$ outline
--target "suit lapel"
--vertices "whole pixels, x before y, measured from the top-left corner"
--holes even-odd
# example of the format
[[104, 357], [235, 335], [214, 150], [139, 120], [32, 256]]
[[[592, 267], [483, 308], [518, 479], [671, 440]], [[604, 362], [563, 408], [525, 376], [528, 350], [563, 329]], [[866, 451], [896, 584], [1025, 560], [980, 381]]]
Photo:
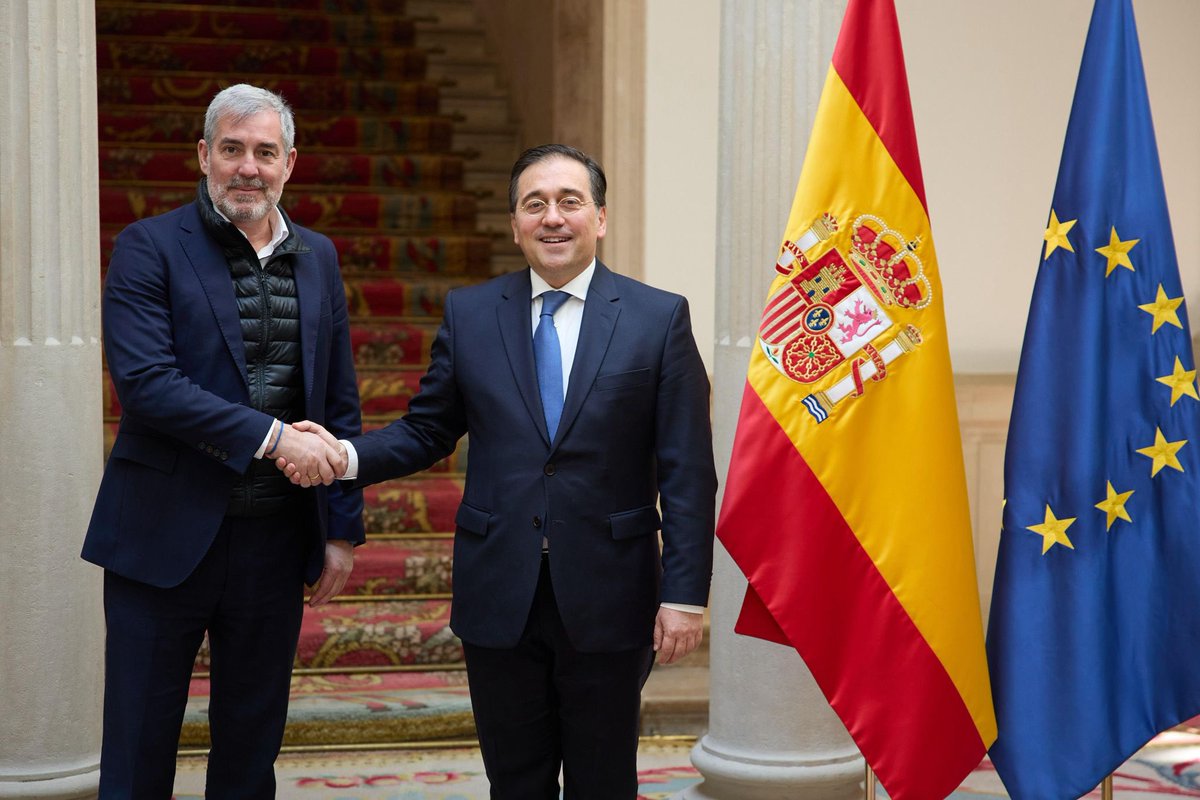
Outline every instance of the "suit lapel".
[[232, 281], [227, 263], [221, 250], [204, 231], [197, 210], [193, 204], [190, 214], [185, 216], [180, 225], [180, 243], [195, 272], [215, 317], [217, 325], [240, 376], [243, 385], [249, 392], [249, 386], [244, 344]]
[[610, 343], [620, 311], [619, 296], [612, 273], [598, 260], [595, 271], [589, 287], [562, 415], [554, 444], [561, 441], [575, 419], [592, 387]]
[[529, 278], [529, 270], [515, 273], [502, 293], [504, 299], [497, 308], [497, 314], [501, 338], [514, 379], [522, 399], [536, 427], [547, 444], [549, 439], [538, 389], [536, 370], [533, 356], [531, 310], [531, 284]]

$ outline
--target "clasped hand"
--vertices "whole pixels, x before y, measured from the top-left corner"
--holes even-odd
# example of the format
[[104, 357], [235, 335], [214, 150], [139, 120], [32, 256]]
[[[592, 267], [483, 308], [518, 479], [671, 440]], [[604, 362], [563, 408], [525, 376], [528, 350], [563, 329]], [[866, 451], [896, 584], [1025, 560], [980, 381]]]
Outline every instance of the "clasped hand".
[[327, 486], [344, 475], [348, 467], [348, 457], [344, 446], [322, 426], [315, 422], [303, 421], [285, 427], [278, 442], [275, 464], [294, 484], [307, 488], [321, 484]]

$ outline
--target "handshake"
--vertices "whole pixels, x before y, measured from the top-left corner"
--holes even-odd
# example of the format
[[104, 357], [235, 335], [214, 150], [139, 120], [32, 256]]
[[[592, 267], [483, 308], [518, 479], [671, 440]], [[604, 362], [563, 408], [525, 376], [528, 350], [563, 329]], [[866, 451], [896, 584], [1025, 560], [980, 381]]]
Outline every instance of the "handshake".
[[334, 481], [344, 476], [348, 468], [348, 456], [345, 446], [320, 424], [308, 420], [289, 424], [283, 423], [274, 447], [267, 454], [275, 459], [275, 465], [295, 484], [306, 488], [320, 484], [328, 486]]

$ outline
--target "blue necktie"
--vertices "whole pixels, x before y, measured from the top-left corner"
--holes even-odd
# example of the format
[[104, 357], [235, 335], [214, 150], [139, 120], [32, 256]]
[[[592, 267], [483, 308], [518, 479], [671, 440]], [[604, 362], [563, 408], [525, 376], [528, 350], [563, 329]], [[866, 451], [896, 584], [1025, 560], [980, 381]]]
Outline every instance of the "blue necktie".
[[553, 315], [571, 295], [560, 291], [549, 291], [540, 295], [543, 301], [538, 325], [533, 338], [534, 355], [539, 388], [549, 437], [553, 442], [562, 413], [564, 397], [560, 341], [553, 320]]

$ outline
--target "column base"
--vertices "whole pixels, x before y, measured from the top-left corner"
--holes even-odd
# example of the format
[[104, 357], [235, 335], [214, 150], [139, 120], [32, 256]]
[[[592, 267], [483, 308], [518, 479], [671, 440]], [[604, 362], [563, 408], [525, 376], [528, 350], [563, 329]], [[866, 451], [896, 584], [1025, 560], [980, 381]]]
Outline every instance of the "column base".
[[67, 775], [51, 775], [43, 779], [34, 775], [15, 780], [5, 776], [0, 776], [0, 799], [43, 800], [90, 800], [97, 797], [100, 773], [98, 765], [86, 771]]
[[674, 796], [673, 800], [787, 800], [801, 796], [808, 800], [862, 800], [865, 762], [857, 750], [833, 753], [826, 759], [803, 758], [798, 752], [792, 758], [729, 746], [706, 734], [691, 751], [691, 761], [704, 777], [703, 781]]

